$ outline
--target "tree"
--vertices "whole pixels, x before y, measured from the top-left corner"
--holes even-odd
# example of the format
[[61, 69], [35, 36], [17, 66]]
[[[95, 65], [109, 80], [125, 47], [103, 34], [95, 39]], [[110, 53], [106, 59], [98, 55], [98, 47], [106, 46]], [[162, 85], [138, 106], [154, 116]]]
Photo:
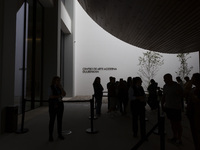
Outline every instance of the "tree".
[[181, 53], [177, 54], [177, 56], [180, 62], [180, 68], [179, 66], [177, 73], [176, 71], [177, 76], [180, 76], [183, 80], [185, 76], [189, 76], [191, 71], [193, 68], [193, 66], [188, 67], [188, 66], [187, 60], [192, 57], [187, 55], [189, 55], [189, 53]]
[[139, 57], [139, 64], [137, 65], [141, 66], [139, 68], [139, 73], [138, 73], [143, 80], [144, 86], [147, 88], [150, 82], [150, 80], [154, 78], [158, 72], [160, 68], [164, 63], [164, 59], [161, 58], [164, 57], [160, 54], [156, 52], [148, 51], [144, 53], [143, 52], [143, 57]]

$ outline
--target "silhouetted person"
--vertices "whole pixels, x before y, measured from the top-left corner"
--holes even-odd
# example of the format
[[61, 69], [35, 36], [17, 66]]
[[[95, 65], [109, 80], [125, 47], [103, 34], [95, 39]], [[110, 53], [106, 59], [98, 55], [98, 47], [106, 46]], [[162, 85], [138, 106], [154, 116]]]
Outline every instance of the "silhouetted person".
[[187, 75], [185, 78], [184, 76], [185, 82], [183, 87], [184, 89], [184, 90], [186, 105], [188, 102], [188, 94], [189, 90], [187, 90], [192, 88], [192, 86], [191, 81], [189, 77]]
[[147, 101], [151, 109], [153, 110], [157, 108], [158, 108], [158, 102], [157, 89], [157, 85], [158, 85], [153, 78], [152, 80], [151, 78], [150, 83], [150, 84], [147, 89], [149, 93], [148, 100], [149, 101]]
[[118, 94], [119, 104], [119, 108], [122, 115], [125, 115], [126, 113], [126, 109], [128, 100], [127, 93], [128, 91], [126, 82], [122, 79], [120, 79], [117, 89], [118, 89]]
[[189, 82], [190, 80], [190, 79], [187, 75], [185, 78], [184, 76], [185, 83]]
[[111, 83], [111, 81], [113, 77], [111, 75], [109, 78], [109, 82], [107, 84], [107, 88], [108, 92], [107, 90], [108, 93], [107, 98], [108, 96], [107, 100], [108, 98], [108, 112], [110, 112], [110, 92], [109, 94], [110, 90], [109, 92], [109, 87]]
[[[177, 75], [176, 79], [178, 84], [184, 89], [184, 85], [182, 80], [179, 75], [178, 77]], [[181, 103], [182, 101], [182, 111], [184, 111], [184, 99], [183, 97]]]
[[181, 78], [179, 77], [181, 76], [177, 76], [176, 79], [177, 83], [181, 85], [182, 88], [183, 86], [183, 82]]
[[[127, 89], [129, 92], [129, 89], [132, 85], [132, 80], [133, 78], [132, 77], [128, 77], [127, 80]], [[127, 105], [127, 112], [129, 115], [130, 111], [130, 104], [129, 93], [127, 93], [128, 100]]]
[[183, 90], [179, 83], [173, 81], [172, 76], [171, 74], [165, 74], [164, 76], [164, 80], [165, 84], [163, 88], [163, 95], [161, 104], [162, 106], [162, 110], [165, 111], [167, 116], [170, 121], [171, 127], [173, 133], [173, 137], [169, 140], [173, 143], [180, 144], [182, 143], [181, 139], [182, 135], [182, 127], [181, 123], [182, 117], [182, 112], [181, 110], [182, 106], [181, 102], [183, 97]]
[[113, 112], [114, 111], [116, 110], [117, 102], [117, 95], [116, 91], [117, 87], [116, 84], [116, 80], [113, 76], [111, 79], [110, 85], [109, 83], [108, 91], [110, 100], [110, 104], [109, 111]]
[[49, 141], [53, 141], [53, 132], [55, 120], [56, 116], [57, 118], [57, 126], [58, 138], [60, 139], [64, 139], [63, 135], [62, 134], [62, 121], [64, 109], [64, 105], [62, 99], [66, 94], [66, 93], [62, 87], [60, 83], [60, 77], [56, 76], [54, 78], [53, 76], [52, 82], [50, 88], [49, 105], [49, 114], [50, 118], [49, 123]]
[[[194, 144], [195, 148], [195, 150], [200, 150], [200, 73], [194, 73], [192, 77], [191, 82], [189, 82], [186, 88], [188, 91], [189, 89], [188, 99], [187, 110], [187, 114], [190, 124], [190, 126], [192, 134]], [[193, 85], [196, 87], [192, 88], [192, 86]]]
[[104, 90], [101, 84], [101, 80], [100, 77], [96, 77], [93, 83], [94, 94], [96, 105], [96, 115], [99, 116], [101, 115], [101, 108], [102, 104], [103, 90]]
[[145, 115], [145, 107], [146, 103], [145, 98], [145, 93], [143, 87], [140, 85], [142, 85], [142, 81], [140, 77], [137, 77], [133, 78], [132, 86], [129, 89], [129, 96], [132, 118], [132, 124], [133, 136], [136, 137], [138, 136], [138, 118], [140, 122], [140, 130], [141, 138], [144, 139], [145, 139], [146, 135]]

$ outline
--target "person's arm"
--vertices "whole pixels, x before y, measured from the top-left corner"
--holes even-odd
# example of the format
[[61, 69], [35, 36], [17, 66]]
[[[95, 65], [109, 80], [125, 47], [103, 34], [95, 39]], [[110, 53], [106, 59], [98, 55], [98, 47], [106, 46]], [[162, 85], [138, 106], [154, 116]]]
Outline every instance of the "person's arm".
[[161, 105], [162, 111], [166, 110], [164, 109], [164, 105], [166, 100], [165, 99], [166, 95], [163, 93], [161, 100]]
[[60, 97], [62, 97], [66, 96], [66, 93], [62, 86], [60, 85], [59, 87], [61, 91], [61, 93]]

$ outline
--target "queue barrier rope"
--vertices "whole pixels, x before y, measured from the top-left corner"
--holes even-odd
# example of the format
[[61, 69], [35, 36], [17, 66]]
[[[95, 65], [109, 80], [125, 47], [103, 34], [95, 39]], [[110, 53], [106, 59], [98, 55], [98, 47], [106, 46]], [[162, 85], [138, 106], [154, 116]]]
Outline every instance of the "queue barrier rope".
[[[75, 103], [80, 102], [78, 103], [83, 102], [90, 102], [90, 128], [86, 129], [87, 134], [88, 133], [92, 133], [93, 134], [99, 132], [95, 129], [94, 128], [94, 123], [93, 125], [94, 117], [94, 96], [93, 94], [92, 99], [88, 100], [66, 100], [62, 102], [65, 103]], [[21, 125], [20, 129], [19, 129], [15, 132], [19, 134], [25, 133], [29, 131], [27, 128], [24, 128], [24, 122], [25, 116], [26, 110], [25, 112], [26, 102], [31, 101], [31, 100], [24, 99], [23, 101], [22, 99], [22, 114]], [[33, 102], [41, 102], [40, 100], [36, 100]], [[47, 100], [43, 100], [45, 101], [41, 101], [44, 102], [50, 102]]]

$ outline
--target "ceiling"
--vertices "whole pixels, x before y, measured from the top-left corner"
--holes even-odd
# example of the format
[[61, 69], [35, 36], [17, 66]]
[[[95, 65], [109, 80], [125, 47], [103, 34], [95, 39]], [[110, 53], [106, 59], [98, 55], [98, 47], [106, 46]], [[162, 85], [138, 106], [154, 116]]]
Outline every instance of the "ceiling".
[[165, 53], [178, 53], [195, 52], [200, 50], [200, 0], [78, 0], [81, 5], [92, 19], [108, 32], [120, 39], [128, 43], [141, 48], [153, 51]]

